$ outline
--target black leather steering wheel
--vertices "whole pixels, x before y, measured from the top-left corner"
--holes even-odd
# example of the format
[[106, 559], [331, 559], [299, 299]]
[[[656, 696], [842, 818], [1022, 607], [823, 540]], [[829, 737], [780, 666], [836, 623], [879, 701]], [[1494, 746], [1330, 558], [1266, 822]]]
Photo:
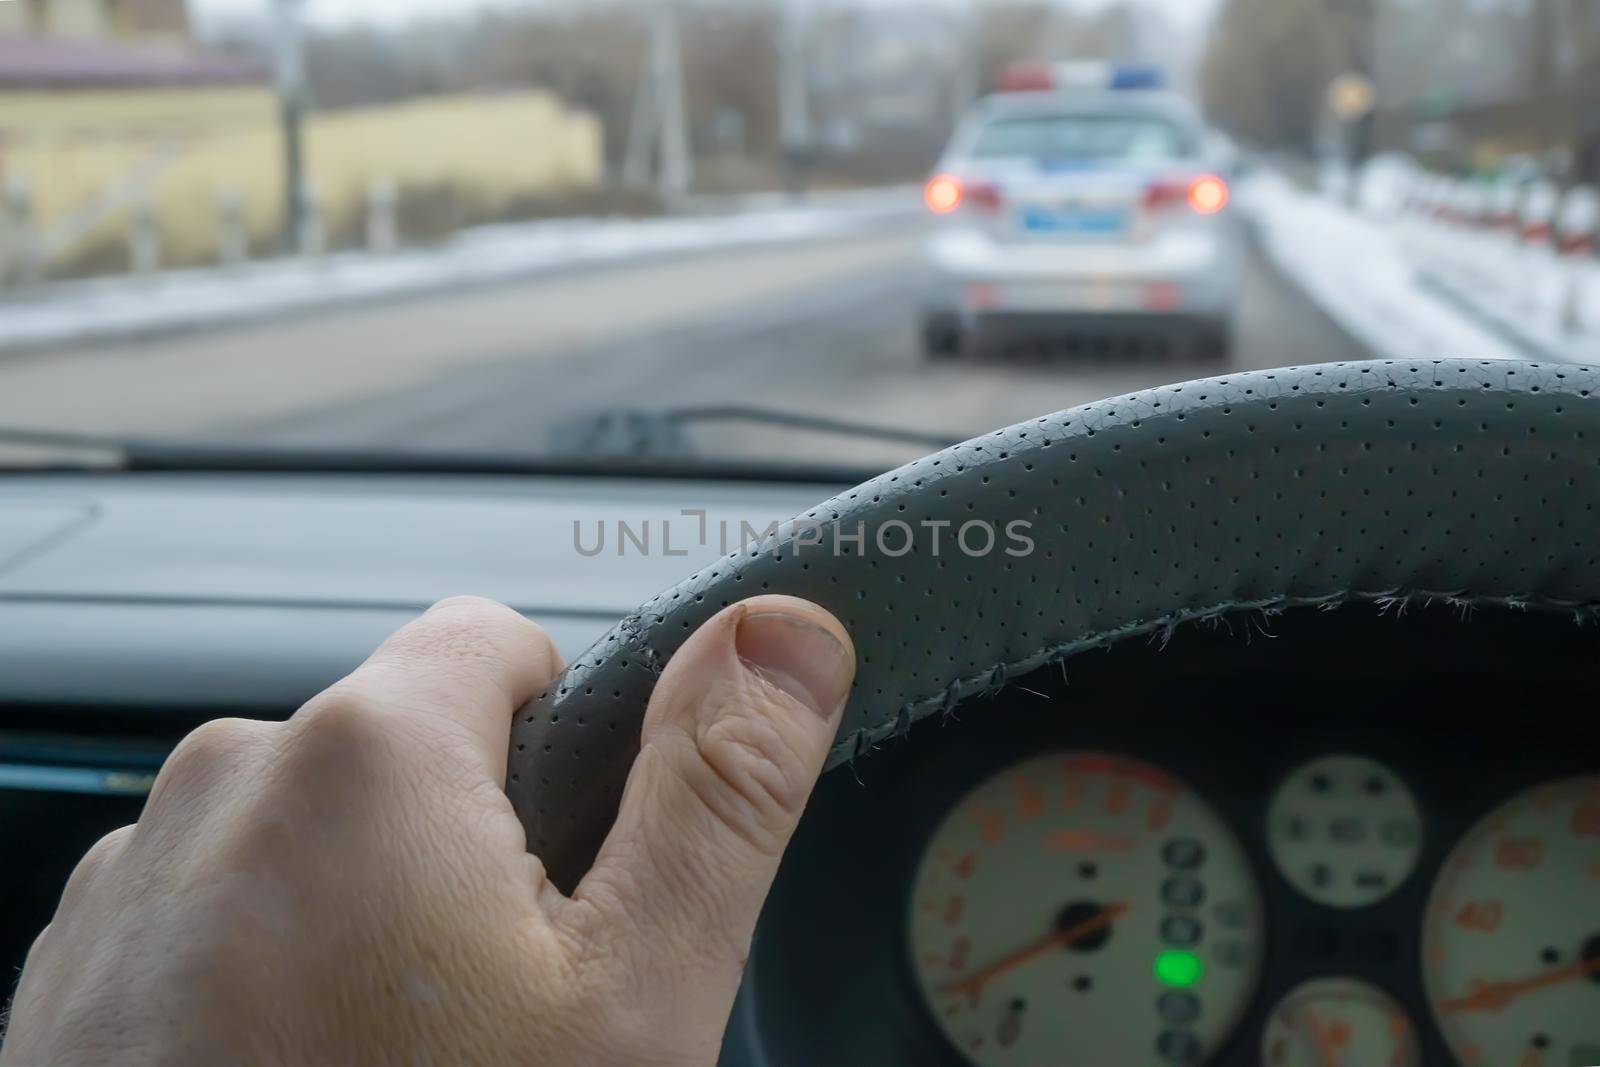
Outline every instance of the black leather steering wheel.
[[[1237, 613], [1367, 601], [1402, 605], [1411, 598], [1594, 614], [1600, 595], [1600, 370], [1512, 361], [1439, 361], [1347, 363], [1246, 373], [1175, 385], [1106, 400], [999, 430], [892, 471], [814, 508], [771, 539], [735, 552], [643, 605], [581, 657], [553, 687], [519, 712], [513, 731], [508, 794], [556, 884], [569, 891], [588, 868], [615, 815], [653, 681], [686, 636], [724, 606], [763, 592], [787, 593], [820, 602], [846, 623], [857, 645], [860, 670], [829, 765], [845, 761], [912, 724], [1039, 667], [1128, 638], [1160, 637], [1181, 624]], [[1012, 522], [1026, 522], [1030, 553], [1006, 536]], [[986, 523], [997, 539], [987, 552], [980, 526], [958, 545], [960, 529]]]

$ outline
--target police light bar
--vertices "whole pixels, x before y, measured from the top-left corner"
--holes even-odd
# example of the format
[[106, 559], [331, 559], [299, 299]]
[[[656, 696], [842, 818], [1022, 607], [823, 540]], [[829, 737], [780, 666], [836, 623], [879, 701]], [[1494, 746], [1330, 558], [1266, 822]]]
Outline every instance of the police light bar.
[[1002, 71], [999, 88], [1001, 92], [1024, 92], [1090, 90], [1132, 91], [1162, 89], [1168, 83], [1162, 68], [1146, 64], [1114, 63], [1106, 61], [1059, 61], [1055, 62], [1024, 62], [1010, 64]]

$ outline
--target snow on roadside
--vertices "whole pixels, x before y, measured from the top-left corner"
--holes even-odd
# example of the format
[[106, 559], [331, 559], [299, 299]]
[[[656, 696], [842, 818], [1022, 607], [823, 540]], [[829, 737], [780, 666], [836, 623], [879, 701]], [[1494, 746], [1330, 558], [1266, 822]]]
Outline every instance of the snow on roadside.
[[1454, 230], [1425, 219], [1401, 218], [1395, 231], [1425, 285], [1484, 319], [1534, 352], [1573, 362], [1600, 363], [1600, 264], [1559, 258], [1550, 247], [1517, 243], [1510, 234], [1480, 230]]
[[[1240, 182], [1237, 199], [1241, 209], [1253, 225], [1269, 259], [1319, 307], [1379, 357], [1399, 359], [1444, 358], [1519, 359], [1525, 354], [1428, 290], [1387, 227], [1328, 198], [1297, 189], [1283, 176], [1263, 168]], [[1285, 359], [1292, 359], [1292, 350], [1286, 346]]]
[[360, 252], [340, 253], [313, 260], [271, 260], [230, 268], [203, 268], [168, 271], [149, 278], [116, 277], [53, 284], [0, 300], [0, 351], [101, 339], [120, 338], [267, 317], [287, 311], [401, 297], [508, 280], [547, 272], [677, 253], [824, 239], [898, 219], [914, 218], [920, 205], [914, 193], [900, 188], [821, 197], [806, 205], [748, 205], [740, 213], [651, 219], [580, 219], [488, 226], [465, 231], [440, 246], [382, 255]]

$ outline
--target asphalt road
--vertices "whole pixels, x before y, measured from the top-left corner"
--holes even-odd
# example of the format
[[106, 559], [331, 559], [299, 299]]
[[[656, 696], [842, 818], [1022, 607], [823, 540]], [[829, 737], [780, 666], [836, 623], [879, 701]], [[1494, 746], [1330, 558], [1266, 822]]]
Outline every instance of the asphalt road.
[[[1059, 408], [1156, 384], [1235, 369], [1362, 358], [1365, 352], [1255, 256], [1246, 276], [1235, 358], [1223, 368], [1159, 359], [992, 360], [928, 363], [920, 356], [915, 325], [918, 236], [911, 232], [882, 232], [853, 239], [722, 252], [528, 280], [520, 283], [163, 338], [37, 353], [0, 360], [0, 424], [118, 433], [215, 436], [301, 445], [538, 452], [572, 438], [572, 426], [590, 413], [612, 409], [651, 410], [741, 404], [847, 419], [962, 438]], [[692, 431], [690, 445], [709, 456], [890, 465], [927, 450], [914, 445], [867, 442], [775, 427], [720, 423]]]

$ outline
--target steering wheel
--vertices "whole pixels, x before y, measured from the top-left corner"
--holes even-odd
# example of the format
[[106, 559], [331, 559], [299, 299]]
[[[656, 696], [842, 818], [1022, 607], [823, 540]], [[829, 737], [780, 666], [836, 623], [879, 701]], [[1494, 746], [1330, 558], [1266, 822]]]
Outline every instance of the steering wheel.
[[1240, 613], [1370, 601], [1390, 608], [1418, 598], [1594, 615], [1600, 594], [1600, 370], [1510, 361], [1436, 361], [1347, 363], [1246, 373], [1156, 388], [1020, 423], [928, 456], [840, 495], [653, 598], [606, 635], [516, 717], [511, 743], [508, 794], [555, 883], [569, 891], [588, 869], [616, 813], [651, 689], [666, 661], [692, 631], [728, 604], [765, 592], [793, 594], [823, 604], [849, 628], [860, 666], [829, 766], [849, 760], [917, 721], [1038, 668], [1121, 640], [1163, 637], [1182, 624]]

